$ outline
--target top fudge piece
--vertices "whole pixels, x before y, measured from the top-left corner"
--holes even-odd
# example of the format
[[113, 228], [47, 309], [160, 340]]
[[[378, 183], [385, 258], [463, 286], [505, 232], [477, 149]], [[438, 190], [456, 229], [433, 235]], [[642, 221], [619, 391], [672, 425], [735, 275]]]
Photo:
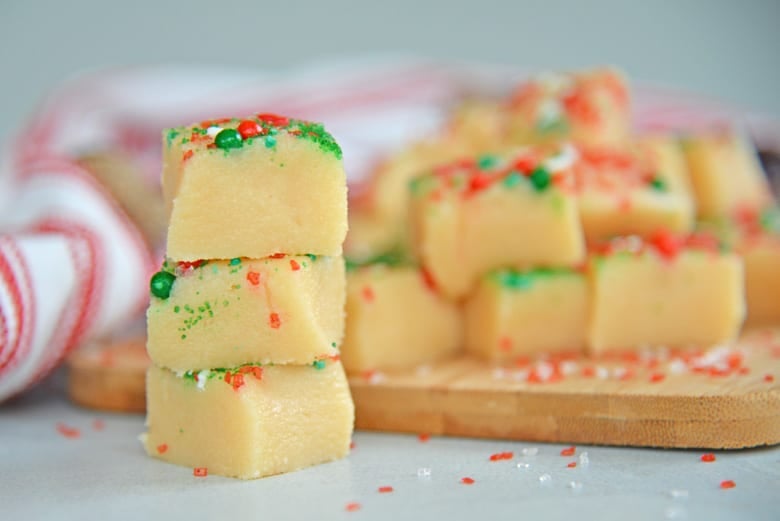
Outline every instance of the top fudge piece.
[[262, 258], [276, 253], [330, 255], [340, 255], [347, 228], [347, 190], [341, 150], [332, 136], [319, 124], [268, 114], [259, 114], [243, 119], [223, 119], [165, 130], [163, 140], [164, 159], [163, 176], [163, 191], [170, 218], [167, 243], [167, 256], [177, 261], [194, 261], [199, 259]]
[[734, 133], [724, 132], [688, 137], [683, 140], [683, 147], [690, 171], [691, 182], [696, 200], [698, 217], [706, 219], [731, 216], [743, 209], [760, 209], [771, 205], [772, 199], [770, 190], [752, 144]]
[[431, 173], [418, 178], [411, 184], [412, 200], [410, 209], [413, 244], [420, 261], [444, 296], [455, 299], [463, 298], [483, 274], [494, 269], [506, 267], [523, 268], [553, 266], [573, 266], [584, 260], [584, 245], [572, 179], [572, 167], [577, 153], [570, 146], [526, 148], [506, 156], [489, 155], [437, 168]]
[[519, 86], [510, 99], [508, 110], [508, 131], [510, 141], [517, 144], [557, 142], [563, 140], [570, 140], [587, 145], [613, 145], [624, 142], [628, 139], [630, 127], [630, 112], [628, 88], [620, 72], [607, 68], [577, 73], [561, 73], [541, 75]]

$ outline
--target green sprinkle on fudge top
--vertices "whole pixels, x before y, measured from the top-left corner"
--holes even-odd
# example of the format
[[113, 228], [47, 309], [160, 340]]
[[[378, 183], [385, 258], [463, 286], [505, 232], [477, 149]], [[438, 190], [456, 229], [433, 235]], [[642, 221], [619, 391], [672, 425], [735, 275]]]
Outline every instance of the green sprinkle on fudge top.
[[487, 274], [486, 278], [504, 288], [509, 290], [520, 291], [529, 289], [540, 279], [548, 277], [561, 276], [570, 276], [579, 274], [576, 270], [568, 268], [540, 268], [522, 271], [514, 269], [508, 268], [493, 271]]
[[245, 118], [224, 118], [212, 120], [206, 120], [194, 125], [171, 128], [164, 131], [164, 138], [167, 146], [180, 145], [190, 145], [181, 160], [185, 161], [191, 157], [194, 149], [221, 150], [226, 154], [247, 146], [263, 146], [269, 149], [276, 149], [279, 134], [284, 134], [308, 141], [318, 146], [321, 151], [332, 155], [337, 159], [342, 159], [342, 150], [332, 135], [326, 131], [323, 124], [266, 113], [261, 113]]

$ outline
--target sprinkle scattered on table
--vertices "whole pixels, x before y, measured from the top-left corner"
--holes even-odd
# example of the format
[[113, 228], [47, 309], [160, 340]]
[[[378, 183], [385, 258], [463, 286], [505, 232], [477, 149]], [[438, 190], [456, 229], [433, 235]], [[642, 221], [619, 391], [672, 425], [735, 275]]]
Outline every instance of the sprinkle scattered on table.
[[350, 502], [352, 503], [348, 503], [345, 507], [345, 510], [349, 512], [353, 512], [357, 511], [361, 509], [361, 504], [356, 502]]
[[704, 453], [699, 459], [703, 462], [707, 462], [707, 463], [716, 461], [716, 456], [712, 453]]
[[560, 455], [562, 456], [566, 456], [566, 457], [574, 455], [576, 451], [576, 447], [575, 446], [571, 446], [562, 450], [561, 449]]
[[206, 467], [198, 467], [193, 469], [193, 475], [196, 477], [205, 477], [208, 475], [208, 471]]
[[736, 487], [736, 483], [732, 480], [725, 480], [720, 483], [720, 488], [723, 489], [729, 489], [734, 488]]
[[390, 493], [394, 491], [394, 488], [391, 486], [381, 486], [378, 488], [378, 492], [381, 493]]
[[475, 481], [473, 478], [469, 477], [464, 477], [460, 480], [462, 484], [468, 485], [472, 485]]
[[57, 431], [64, 437], [72, 439], [79, 438], [81, 433], [79, 429], [69, 426], [59, 421], [56, 426]]
[[98, 431], [102, 431], [105, 427], [105, 422], [101, 419], [96, 419], [92, 422], [92, 426], [93, 430]]

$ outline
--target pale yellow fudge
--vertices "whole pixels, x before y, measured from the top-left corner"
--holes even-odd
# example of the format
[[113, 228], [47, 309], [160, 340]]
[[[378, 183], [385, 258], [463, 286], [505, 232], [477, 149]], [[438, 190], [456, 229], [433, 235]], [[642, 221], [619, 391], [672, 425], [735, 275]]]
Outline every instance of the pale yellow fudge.
[[426, 281], [426, 277], [419, 269], [409, 266], [390, 266], [382, 264], [374, 264], [351, 270], [347, 276], [346, 332], [341, 349], [342, 360], [347, 372], [355, 373], [375, 369], [386, 370], [412, 368], [449, 357], [460, 349], [462, 341], [462, 328], [459, 308], [434, 291]]
[[576, 154], [570, 147], [543, 148], [527, 148], [505, 156], [483, 156], [477, 160], [463, 161], [440, 168], [415, 180], [411, 186], [412, 199], [410, 210], [413, 242], [419, 262], [430, 274], [437, 288], [447, 297], [458, 300], [468, 294], [481, 276], [488, 271], [503, 267], [520, 268], [570, 266], [583, 262], [585, 251], [571, 173]]
[[659, 137], [652, 137], [622, 148], [604, 147], [580, 147], [575, 170], [579, 196], [579, 210], [586, 239], [589, 243], [597, 243], [615, 236], [634, 234], [648, 237], [661, 228], [678, 233], [687, 233], [692, 230], [694, 221], [694, 209], [682, 152], [673, 140]]
[[200, 259], [261, 258], [277, 253], [340, 255], [347, 230], [347, 190], [341, 150], [335, 140], [321, 125], [267, 114], [245, 118], [209, 121], [196, 125], [165, 130], [163, 142], [163, 190], [170, 217], [167, 242], [167, 256], [178, 261], [192, 261]]
[[693, 236], [684, 238], [669, 234], [659, 234], [650, 241], [644, 242], [636, 236], [617, 239], [593, 256], [589, 269], [591, 294], [588, 338], [589, 350], [594, 354], [609, 350], [656, 346], [680, 347], [693, 345], [705, 347], [733, 340], [740, 330], [745, 314], [743, 263], [734, 253], [720, 253], [716, 243]]
[[483, 277], [474, 293], [470, 295], [465, 305], [466, 347], [467, 351], [485, 359], [496, 362], [508, 362], [520, 356], [538, 355], [549, 353], [583, 351], [585, 346], [589, 296], [586, 277], [580, 272], [568, 269], [539, 269], [526, 271], [502, 270], [493, 272]]
[[701, 218], [714, 218], [733, 215], [743, 209], [760, 209], [772, 204], [772, 199], [768, 184], [752, 144], [736, 134], [727, 132], [690, 136], [683, 140], [683, 146], [696, 199], [697, 215]]
[[466, 99], [454, 107], [449, 113], [444, 132], [461, 143], [464, 150], [470, 150], [472, 154], [499, 153], [505, 152], [508, 145], [507, 140], [507, 111], [503, 101], [491, 99]]
[[229, 261], [209, 261], [201, 263], [168, 263], [152, 280], [152, 298], [147, 314], [149, 356], [156, 365], [176, 370], [203, 369], [234, 366], [246, 363], [308, 364], [320, 357], [335, 354], [343, 336], [345, 287], [344, 261], [342, 257], [276, 255], [276, 258], [256, 259], [237, 258]]
[[762, 211], [742, 211], [733, 219], [719, 219], [699, 223], [700, 229], [713, 233], [728, 246], [733, 248], [744, 259], [745, 277], [745, 288], [747, 307], [746, 326], [764, 326], [780, 324], [780, 208], [768, 208]]
[[630, 104], [628, 88], [622, 74], [615, 70], [606, 68], [588, 71], [569, 73], [549, 73], [535, 77], [517, 87], [507, 104], [508, 128], [509, 141], [516, 144], [547, 143], [568, 140], [587, 145], [616, 145], [628, 141], [630, 129]]
[[349, 451], [354, 419], [354, 409], [344, 371], [340, 363], [323, 360], [312, 366], [245, 366], [228, 370], [224, 369], [177, 374], [152, 365], [147, 374], [147, 433], [141, 438], [148, 454], [165, 461], [194, 468], [196, 475], [216, 475], [252, 479], [291, 471], [344, 457]]

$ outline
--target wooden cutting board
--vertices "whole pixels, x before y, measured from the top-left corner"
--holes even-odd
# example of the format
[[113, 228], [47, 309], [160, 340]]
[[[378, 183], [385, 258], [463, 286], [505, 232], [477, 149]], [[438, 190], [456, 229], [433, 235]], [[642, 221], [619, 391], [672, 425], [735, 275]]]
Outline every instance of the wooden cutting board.
[[499, 369], [484, 362], [464, 357], [419, 370], [385, 374], [373, 372], [349, 378], [356, 407], [356, 425], [357, 429], [534, 441], [676, 448], [735, 449], [780, 443], [780, 336], [777, 331], [762, 331], [743, 336], [736, 352], [724, 350], [722, 359], [692, 372], [680, 362], [627, 359], [601, 360], [573, 359], [563, 363], [567, 375], [541, 382], [539, 365]]
[[[561, 376], [547, 375], [542, 364], [535, 363], [521, 367], [499, 368], [466, 356], [425, 368], [395, 373], [372, 372], [349, 377], [356, 408], [356, 428], [366, 430], [569, 443], [684, 448], [735, 449], [780, 443], [780, 329], [750, 333], [742, 337], [736, 349], [725, 352], [708, 366], [691, 371], [695, 360], [683, 365], [678, 358], [619, 357], [596, 361], [583, 358], [568, 359], [557, 364]], [[144, 338], [118, 344], [97, 346], [78, 352], [70, 358], [70, 396], [76, 403], [92, 408], [140, 412], [144, 410], [144, 374], [149, 362], [143, 349]]]

